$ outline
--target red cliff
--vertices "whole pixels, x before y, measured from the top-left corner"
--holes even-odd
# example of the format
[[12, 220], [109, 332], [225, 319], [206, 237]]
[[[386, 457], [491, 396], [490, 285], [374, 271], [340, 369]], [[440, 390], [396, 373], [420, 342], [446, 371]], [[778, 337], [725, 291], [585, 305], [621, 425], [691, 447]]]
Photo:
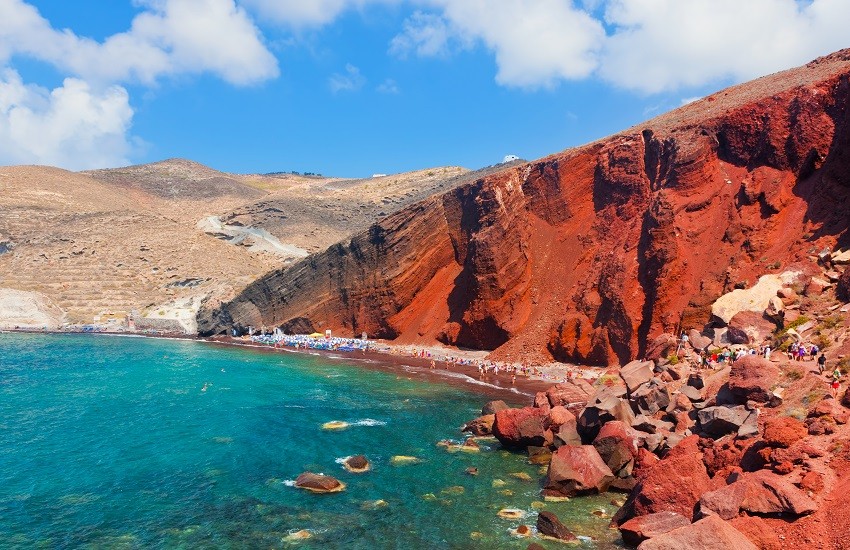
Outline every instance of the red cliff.
[[593, 364], [623, 363], [643, 354], [653, 336], [685, 326], [702, 326], [708, 319], [711, 302], [735, 285], [805, 258], [824, 246], [847, 245], [850, 207], [850, 50], [844, 50], [806, 65], [724, 90], [611, 137], [494, 174], [398, 212], [350, 240], [258, 280], [230, 303], [203, 309], [198, 317], [201, 333], [212, 334], [234, 326], [278, 326], [297, 331], [331, 328], [336, 333], [396, 339], [403, 342], [441, 343], [495, 351], [494, 358], [552, 359]]

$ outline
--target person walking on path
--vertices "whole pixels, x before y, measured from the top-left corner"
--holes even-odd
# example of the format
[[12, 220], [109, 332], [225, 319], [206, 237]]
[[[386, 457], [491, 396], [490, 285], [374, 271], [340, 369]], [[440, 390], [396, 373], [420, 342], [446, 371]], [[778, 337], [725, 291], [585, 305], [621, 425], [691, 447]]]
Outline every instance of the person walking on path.
[[817, 360], [819, 373], [821, 374], [824, 372], [825, 368], [826, 361], [825, 354], [821, 353]]
[[831, 386], [833, 399], [834, 397], [836, 400], [839, 392], [841, 373], [839, 369], [836, 367], [832, 374], [832, 381]]

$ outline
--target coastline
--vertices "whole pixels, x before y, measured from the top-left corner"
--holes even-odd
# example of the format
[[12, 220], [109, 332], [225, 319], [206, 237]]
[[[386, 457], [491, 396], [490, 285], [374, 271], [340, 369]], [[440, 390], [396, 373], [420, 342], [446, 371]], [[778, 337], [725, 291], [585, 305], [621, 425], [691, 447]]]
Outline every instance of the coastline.
[[[446, 347], [401, 345], [379, 340], [374, 341], [380, 348], [367, 351], [342, 352], [333, 350], [299, 349], [259, 344], [246, 339], [223, 336], [215, 337], [201, 337], [185, 334], [155, 334], [121, 331], [92, 331], [4, 329], [0, 333], [23, 334], [107, 336], [177, 340], [201, 342], [223, 346], [243, 348], [266, 353], [295, 353], [331, 357], [337, 360], [345, 360], [359, 367], [391, 373], [398, 377], [447, 384], [480, 394], [486, 398], [501, 399], [515, 405], [526, 406], [538, 391], [544, 391], [553, 385], [560, 382], [571, 372], [591, 381], [604, 373], [605, 369], [562, 364], [536, 366], [541, 375], [513, 375], [505, 370], [497, 374], [486, 372], [480, 376], [476, 365], [442, 361], [436, 358], [447, 356], [474, 361], [484, 359], [488, 351], [458, 350]], [[430, 357], [419, 357], [414, 354], [414, 350], [430, 353]], [[431, 368], [431, 358], [435, 358], [435, 368]], [[515, 368], [521, 365], [500, 363]]]

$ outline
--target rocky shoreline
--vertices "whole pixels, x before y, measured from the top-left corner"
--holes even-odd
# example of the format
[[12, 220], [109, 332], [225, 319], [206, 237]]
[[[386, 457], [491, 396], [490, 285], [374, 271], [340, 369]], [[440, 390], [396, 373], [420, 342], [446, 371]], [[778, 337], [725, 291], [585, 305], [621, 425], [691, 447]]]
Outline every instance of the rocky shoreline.
[[[723, 369], [699, 370], [688, 364], [665, 365], [658, 361], [636, 361], [623, 367], [616, 379], [609, 378], [595, 387], [579, 379], [556, 385], [536, 394], [531, 405], [513, 409], [498, 401], [485, 404], [481, 415], [462, 428], [474, 436], [494, 435], [506, 449], [527, 453], [529, 462], [548, 465], [540, 493], [549, 502], [599, 493], [618, 492], [628, 495], [612, 521], [627, 546], [645, 549], [672, 548], [785, 548], [786, 541], [797, 540], [803, 547], [844, 548], [830, 544], [830, 531], [811, 531], [810, 522], [847, 514], [832, 501], [850, 462], [850, 388], [838, 399], [823, 394], [809, 395], [808, 406], [792, 417], [781, 413], [782, 399], [776, 396], [776, 387], [785, 380], [785, 368], [799, 365], [777, 363], [749, 354]], [[820, 377], [816, 367], [810, 363], [804, 379], [790, 381], [787, 391]], [[561, 540], [571, 540], [572, 533], [563, 525], [553, 530]], [[539, 524], [550, 525], [552, 518], [540, 516]], [[586, 404], [576, 403], [584, 395]]]

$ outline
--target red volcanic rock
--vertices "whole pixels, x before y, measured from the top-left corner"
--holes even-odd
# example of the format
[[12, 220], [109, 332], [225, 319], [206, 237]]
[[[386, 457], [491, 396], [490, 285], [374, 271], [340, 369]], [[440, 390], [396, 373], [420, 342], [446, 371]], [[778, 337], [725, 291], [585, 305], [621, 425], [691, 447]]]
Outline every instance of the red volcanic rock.
[[555, 406], [550, 410], [547, 418], [543, 426], [554, 434], [554, 445], [559, 446], [563, 444], [570, 445], [581, 445], [581, 439], [577, 431], [577, 423], [576, 418], [569, 410], [562, 406]]
[[701, 496], [711, 488], [711, 483], [704, 463], [698, 436], [691, 436], [684, 439], [659, 462], [647, 470], [641, 470], [639, 484], [633, 491], [615, 519], [620, 524], [631, 518], [661, 511], [672, 511], [689, 518], [693, 517], [694, 508]]
[[850, 387], [848, 387], [848, 388], [845, 392], [841, 400], [841, 404], [845, 407], [850, 408]]
[[772, 397], [772, 388], [777, 384], [780, 373], [779, 369], [769, 361], [756, 355], [746, 355], [733, 363], [728, 383], [728, 388], [734, 403], [744, 404], [748, 401], [753, 401], [766, 404]]
[[761, 550], [784, 550], [788, 545], [781, 540], [772, 526], [767, 524], [765, 520], [756, 516], [740, 516], [729, 520], [729, 524], [742, 533]]
[[650, 343], [648, 344], [646, 354], [647, 359], [652, 360], [665, 359], [674, 354], [675, 353], [679, 343], [677, 338], [675, 335], [666, 333], [658, 336]]
[[626, 386], [627, 390], [631, 393], [635, 392], [640, 386], [650, 381], [653, 377], [653, 370], [654, 364], [650, 361], [633, 361], [623, 366], [620, 370], [619, 374]]
[[[433, 342], [490, 350], [493, 357], [606, 365], [620, 363], [670, 351], [670, 341], [657, 351], [651, 344], [654, 336], [705, 323], [712, 303], [739, 281], [754, 281], [766, 272], [764, 257], [783, 266], [806, 260], [806, 248], [833, 245], [850, 223], [850, 209], [840, 207], [850, 188], [850, 122], [844, 109], [850, 99], [850, 55], [844, 50], [808, 65], [724, 90], [605, 139], [528, 163], [462, 176], [451, 182], [446, 191], [382, 218], [366, 230], [290, 266], [273, 271], [247, 287], [228, 303], [205, 303], [198, 315], [199, 332], [204, 336], [247, 326], [328, 328], [340, 335], [362, 334], [418, 344]], [[799, 245], [813, 220], [819, 228], [803, 248]]]
[[680, 550], [684, 549], [699, 550], [759, 550], [756, 546], [739, 531], [723, 520], [716, 516], [710, 516], [695, 523], [664, 533], [641, 544], [640, 550]]
[[742, 474], [738, 480], [722, 488], [704, 493], [700, 499], [700, 509], [703, 514], [714, 513], [725, 519], [736, 517], [740, 511], [756, 514], [777, 516], [788, 515], [800, 516], [810, 514], [817, 509], [816, 503], [797, 487], [786, 477], [764, 470]]
[[495, 415], [495, 420], [493, 426], [493, 433], [503, 446], [512, 449], [524, 449], [529, 446], [545, 447], [552, 442], [547, 440], [544, 425], [548, 410], [530, 407], [516, 409], [509, 409], [498, 411]]
[[562, 406], [574, 410], [579, 410], [584, 407], [595, 391], [592, 385], [582, 379], [571, 379], [566, 382], [557, 384], [547, 389], [545, 393], [551, 407]]
[[548, 398], [545, 392], [537, 392], [534, 399], [533, 407], [541, 409], [547, 413], [551, 406]]
[[687, 526], [691, 524], [690, 520], [681, 515], [673, 512], [666, 511], [637, 517], [630, 520], [623, 524], [619, 527], [624, 543], [630, 546], [637, 546], [644, 541], [681, 527]]
[[805, 425], [800, 421], [790, 417], [773, 417], [765, 421], [763, 437], [764, 441], [769, 445], [776, 447], [789, 447], [794, 443], [807, 435], [807, 430]]
[[544, 483], [545, 494], [570, 497], [583, 494], [605, 492], [615, 477], [593, 446], [589, 445], [581, 446], [562, 446], [553, 454]]
[[824, 486], [823, 476], [817, 472], [809, 471], [802, 477], [799, 485], [802, 490], [809, 491], [815, 494], [819, 493], [823, 490]]
[[844, 270], [837, 283], [836, 290], [836, 296], [841, 300], [846, 302], [850, 302], [850, 265], [844, 269]]

